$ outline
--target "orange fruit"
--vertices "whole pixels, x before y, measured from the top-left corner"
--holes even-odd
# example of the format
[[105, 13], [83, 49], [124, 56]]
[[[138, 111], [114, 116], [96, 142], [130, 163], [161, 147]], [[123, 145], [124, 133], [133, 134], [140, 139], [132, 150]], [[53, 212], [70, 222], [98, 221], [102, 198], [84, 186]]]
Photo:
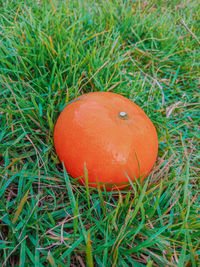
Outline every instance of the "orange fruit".
[[64, 163], [66, 170], [72, 177], [77, 179], [81, 184], [85, 184], [85, 179], [88, 179], [88, 185], [95, 187], [98, 185], [113, 189], [122, 189], [125, 185], [129, 184], [129, 179], [134, 180], [138, 178], [144, 179], [148, 174], [152, 168], [156, 160], [158, 149], [158, 139], [155, 127], [143, 110], [137, 105], [130, 100], [118, 94], [107, 92], [93, 92], [83, 95], [67, 105], [60, 115], [56, 123], [54, 133], [54, 138], [55, 148], [60, 161]]

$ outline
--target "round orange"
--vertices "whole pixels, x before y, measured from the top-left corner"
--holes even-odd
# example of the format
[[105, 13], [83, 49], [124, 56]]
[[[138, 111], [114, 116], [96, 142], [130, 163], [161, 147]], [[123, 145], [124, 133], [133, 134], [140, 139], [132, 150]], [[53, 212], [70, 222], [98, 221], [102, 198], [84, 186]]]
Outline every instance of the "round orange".
[[129, 183], [129, 179], [134, 180], [138, 178], [144, 179], [148, 174], [152, 168], [156, 160], [158, 149], [158, 139], [156, 130], [152, 122], [141, 108], [130, 100], [118, 94], [107, 92], [94, 92], [83, 95], [67, 105], [60, 115], [56, 123], [54, 133], [54, 140], [56, 151], [61, 162], [63, 162], [67, 171], [72, 177], [77, 179], [80, 183], [85, 184], [85, 178], [90, 186], [97, 187], [98, 184], [107, 188], [120, 189]]

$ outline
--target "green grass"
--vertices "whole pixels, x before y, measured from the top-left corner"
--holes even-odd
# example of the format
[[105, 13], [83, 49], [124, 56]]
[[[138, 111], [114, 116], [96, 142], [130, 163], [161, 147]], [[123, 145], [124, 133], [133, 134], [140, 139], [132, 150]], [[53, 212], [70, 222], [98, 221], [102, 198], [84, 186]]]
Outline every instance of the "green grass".
[[[199, 104], [200, 56], [200, 4], [197, 0], [168, 1], [156, 0], [142, 1], [108, 0], [100, 1], [84, 0], [63, 1], [59, 0], [21, 1], [0, 1], [0, 175], [0, 266], [124, 266], [200, 266], [200, 192], [199, 143], [200, 108]], [[102, 192], [81, 186], [68, 176], [57, 159], [53, 142], [53, 131], [56, 120], [67, 102], [77, 96], [88, 91], [112, 91], [130, 98], [144, 109], [157, 128], [159, 139], [159, 154], [155, 170], [148, 178], [144, 184], [133, 183], [130, 191], [118, 193]]]

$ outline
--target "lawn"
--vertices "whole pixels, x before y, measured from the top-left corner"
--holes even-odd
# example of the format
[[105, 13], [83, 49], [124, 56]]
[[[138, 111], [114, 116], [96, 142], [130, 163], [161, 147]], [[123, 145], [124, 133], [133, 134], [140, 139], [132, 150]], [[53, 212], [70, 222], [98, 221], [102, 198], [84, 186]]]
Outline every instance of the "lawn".
[[[83, 266], [132, 266], [136, 267], [149, 266], [200, 266], [200, 169], [199, 165], [200, 137], [200, 86], [200, 2], [196, 0], [149, 1], [129, 0], [59, 0], [26, 0], [5, 0], [0, 2], [0, 203], [0, 266]], [[67, 102], [84, 93], [91, 91], [108, 91], [117, 93], [130, 99], [143, 108], [156, 127], [159, 139], [159, 152], [155, 167], [144, 183], [133, 182], [130, 190], [119, 192], [106, 192], [81, 186], [67, 174], [59, 162], [54, 147], [53, 138], [54, 124]]]

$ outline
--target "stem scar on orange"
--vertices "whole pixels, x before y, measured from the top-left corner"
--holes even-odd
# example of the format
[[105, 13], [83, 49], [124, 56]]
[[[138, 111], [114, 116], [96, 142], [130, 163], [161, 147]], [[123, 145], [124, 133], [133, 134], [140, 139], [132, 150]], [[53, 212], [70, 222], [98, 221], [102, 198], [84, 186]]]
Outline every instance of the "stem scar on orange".
[[[84, 95], [67, 105], [60, 115], [56, 123], [54, 133], [54, 138], [55, 148], [60, 161], [64, 163], [66, 170], [72, 177], [77, 179], [81, 184], [85, 184], [85, 178], [90, 186], [97, 187], [99, 182], [100, 187], [104, 186], [108, 189], [121, 189], [129, 184], [129, 179], [134, 180], [140, 177], [143, 179], [147, 176], [155, 163], [158, 151], [158, 139], [155, 127], [143, 110], [137, 105], [130, 100], [120, 95], [109, 92], [92, 92]], [[84, 177], [85, 167], [87, 170], [87, 178]]]

